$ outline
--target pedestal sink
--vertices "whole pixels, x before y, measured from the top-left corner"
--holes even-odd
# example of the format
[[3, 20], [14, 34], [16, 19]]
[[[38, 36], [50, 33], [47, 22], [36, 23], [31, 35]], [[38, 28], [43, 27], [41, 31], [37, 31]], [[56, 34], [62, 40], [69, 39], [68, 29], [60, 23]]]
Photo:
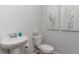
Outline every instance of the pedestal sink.
[[22, 52], [23, 50], [22, 49], [26, 48], [24, 47], [26, 43], [29, 38], [27, 36], [23, 36], [21, 37], [13, 38], [9, 38], [7, 37], [3, 38], [0, 42], [0, 47], [4, 49], [10, 49], [10, 53], [24, 53]]

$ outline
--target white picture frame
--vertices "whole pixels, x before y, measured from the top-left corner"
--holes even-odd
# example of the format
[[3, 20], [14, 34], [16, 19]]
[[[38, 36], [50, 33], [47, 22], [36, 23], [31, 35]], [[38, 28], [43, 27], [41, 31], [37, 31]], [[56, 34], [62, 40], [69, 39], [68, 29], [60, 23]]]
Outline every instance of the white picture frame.
[[57, 5], [50, 5], [52, 6], [47, 6], [47, 29], [52, 30], [59, 30], [59, 6]]
[[77, 5], [72, 6], [74, 5], [63, 5], [65, 6], [61, 6], [61, 30], [64, 31], [69, 31], [78, 32], [79, 30], [79, 6]]

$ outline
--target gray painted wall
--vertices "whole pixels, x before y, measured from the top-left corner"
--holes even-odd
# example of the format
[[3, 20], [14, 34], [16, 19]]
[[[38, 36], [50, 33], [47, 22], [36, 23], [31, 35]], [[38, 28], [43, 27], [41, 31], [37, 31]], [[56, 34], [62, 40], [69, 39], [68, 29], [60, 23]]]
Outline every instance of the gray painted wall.
[[28, 35], [29, 37], [29, 42], [28, 40], [29, 46], [29, 53], [32, 53], [33, 46], [32, 41], [32, 34], [33, 30], [37, 29], [39, 32], [42, 32], [42, 27], [41, 29], [42, 25], [42, 6], [38, 5], [18, 5], [20, 6], [16, 5], [18, 6], [14, 5], [0, 5], [0, 37], [1, 39], [4, 35], [5, 36], [10, 33], [17, 32], [21, 31], [24, 32], [24, 35]]
[[[60, 53], [69, 53], [67, 54], [72, 53], [79, 53], [79, 32], [68, 32], [54, 31], [49, 31], [45, 28], [47, 28], [46, 25], [46, 18], [47, 20], [46, 16], [47, 18], [46, 13], [46, 8], [45, 10], [46, 7], [45, 5], [45, 9], [44, 7], [43, 12], [44, 10], [43, 15], [43, 32], [44, 30], [43, 35], [43, 43], [46, 43], [51, 45], [54, 46], [55, 52]], [[52, 5], [52, 7], [53, 7], [53, 6]]]
[[18, 32], [19, 31], [23, 31], [25, 35], [26, 34], [29, 34], [27, 35], [31, 34], [34, 29], [36, 29], [40, 31], [41, 31], [41, 28], [42, 24], [41, 26], [42, 14], [42, 6], [36, 6], [38, 5], [34, 6], [29, 5], [31, 6], [28, 5], [24, 6], [20, 5], [22, 6], [15, 6], [17, 5], [12, 6], [8, 5], [10, 6], [5, 5], [4, 6], [0, 6], [0, 37], [4, 36], [2, 35], [7, 35], [9, 33]]

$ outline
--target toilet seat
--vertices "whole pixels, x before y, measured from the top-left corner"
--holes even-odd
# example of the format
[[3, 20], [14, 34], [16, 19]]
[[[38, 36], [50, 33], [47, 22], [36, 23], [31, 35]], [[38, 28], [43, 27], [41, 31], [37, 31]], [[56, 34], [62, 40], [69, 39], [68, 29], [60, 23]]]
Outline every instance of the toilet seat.
[[44, 53], [52, 53], [54, 49], [52, 46], [45, 44], [43, 44], [39, 46], [40, 51]]

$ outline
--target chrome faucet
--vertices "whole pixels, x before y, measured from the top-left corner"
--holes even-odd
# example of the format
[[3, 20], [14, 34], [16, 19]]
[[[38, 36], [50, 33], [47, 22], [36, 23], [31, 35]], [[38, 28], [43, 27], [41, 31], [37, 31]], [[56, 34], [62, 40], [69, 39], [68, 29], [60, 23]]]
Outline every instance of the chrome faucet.
[[9, 38], [16, 38], [17, 37], [17, 33], [12, 33], [14, 34], [8, 34]]

